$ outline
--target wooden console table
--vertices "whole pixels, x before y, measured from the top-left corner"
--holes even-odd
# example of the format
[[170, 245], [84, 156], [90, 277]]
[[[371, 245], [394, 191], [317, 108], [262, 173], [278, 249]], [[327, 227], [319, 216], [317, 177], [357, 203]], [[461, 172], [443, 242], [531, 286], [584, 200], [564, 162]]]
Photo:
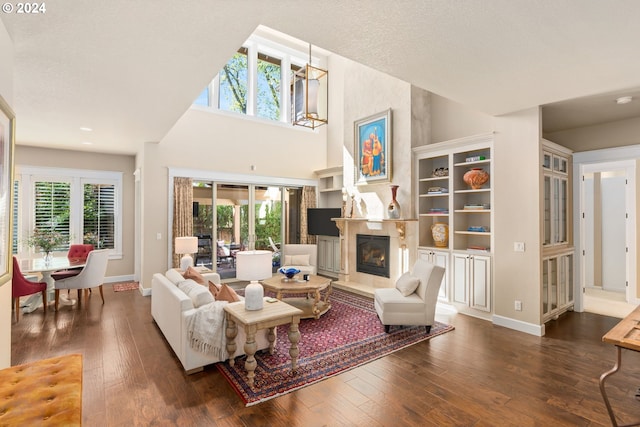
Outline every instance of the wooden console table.
[[83, 367], [81, 354], [71, 354], [10, 367], [0, 370], [0, 425], [31, 426], [80, 426], [82, 419], [82, 379]]
[[609, 343], [616, 346], [617, 354], [617, 359], [613, 368], [600, 376], [599, 385], [609, 416], [614, 427], [623, 427], [640, 426], [640, 421], [631, 424], [619, 425], [616, 420], [615, 416], [605, 389], [605, 380], [610, 376], [619, 371], [621, 364], [621, 355], [622, 349], [630, 350], [640, 352], [640, 305], [638, 307], [602, 337], [603, 342]]

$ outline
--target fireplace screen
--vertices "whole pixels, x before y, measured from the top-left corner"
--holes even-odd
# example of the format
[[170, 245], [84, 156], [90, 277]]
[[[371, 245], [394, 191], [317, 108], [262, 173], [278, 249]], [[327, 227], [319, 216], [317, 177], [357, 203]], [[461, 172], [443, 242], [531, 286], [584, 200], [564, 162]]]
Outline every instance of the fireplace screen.
[[389, 278], [390, 276], [389, 260], [390, 240], [389, 236], [367, 235], [357, 234], [357, 250], [356, 271]]

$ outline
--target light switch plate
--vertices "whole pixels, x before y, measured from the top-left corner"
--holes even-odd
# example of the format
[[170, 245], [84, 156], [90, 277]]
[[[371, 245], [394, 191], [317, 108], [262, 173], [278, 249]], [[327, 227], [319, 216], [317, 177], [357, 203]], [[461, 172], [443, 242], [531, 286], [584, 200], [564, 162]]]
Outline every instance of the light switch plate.
[[514, 242], [514, 251], [517, 252], [524, 252], [525, 250], [525, 243], [523, 242]]

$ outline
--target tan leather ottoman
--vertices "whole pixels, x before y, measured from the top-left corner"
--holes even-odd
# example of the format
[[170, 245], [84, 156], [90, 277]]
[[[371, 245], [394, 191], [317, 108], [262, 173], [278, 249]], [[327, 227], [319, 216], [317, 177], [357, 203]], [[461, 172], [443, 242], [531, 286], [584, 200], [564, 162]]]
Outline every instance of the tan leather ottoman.
[[10, 367], [0, 371], [0, 426], [25, 426], [29, 425], [46, 426], [80, 426], [82, 419], [82, 354], [72, 354]]

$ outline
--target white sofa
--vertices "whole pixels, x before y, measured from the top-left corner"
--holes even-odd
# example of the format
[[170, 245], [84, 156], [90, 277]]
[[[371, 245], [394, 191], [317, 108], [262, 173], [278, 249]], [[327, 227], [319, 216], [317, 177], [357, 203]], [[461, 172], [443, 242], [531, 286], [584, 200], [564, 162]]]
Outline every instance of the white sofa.
[[296, 268], [303, 274], [317, 274], [317, 244], [286, 244], [282, 245], [281, 264], [282, 268]]
[[[190, 297], [177, 287], [177, 281], [172, 281], [168, 277], [178, 277], [168, 272], [164, 275], [159, 273], [154, 274], [152, 281], [151, 310], [152, 316], [176, 355], [182, 364], [188, 375], [202, 370], [204, 366], [224, 360], [229, 356], [221, 360], [215, 356], [203, 353], [193, 349], [190, 344], [188, 337], [187, 324], [187, 317], [193, 314], [196, 309]], [[244, 355], [244, 344], [246, 336], [243, 328], [239, 326], [236, 341], [237, 349], [234, 356]], [[256, 342], [259, 349], [269, 349], [269, 342], [267, 336], [268, 330], [259, 330], [256, 336]], [[208, 280], [220, 285], [220, 276], [216, 273], [202, 274]]]

